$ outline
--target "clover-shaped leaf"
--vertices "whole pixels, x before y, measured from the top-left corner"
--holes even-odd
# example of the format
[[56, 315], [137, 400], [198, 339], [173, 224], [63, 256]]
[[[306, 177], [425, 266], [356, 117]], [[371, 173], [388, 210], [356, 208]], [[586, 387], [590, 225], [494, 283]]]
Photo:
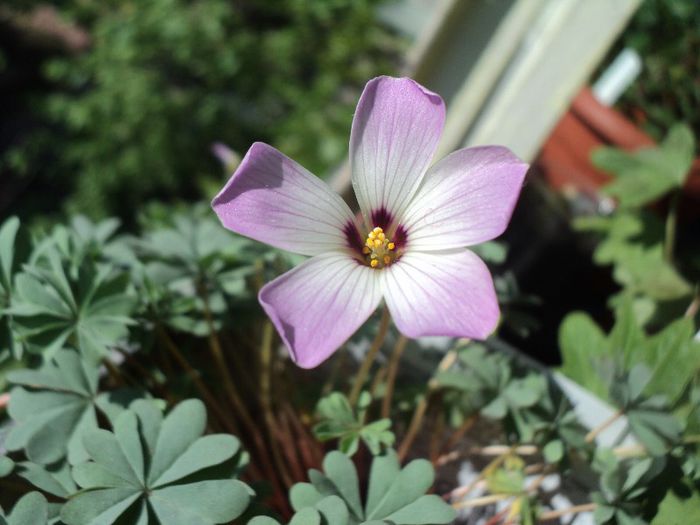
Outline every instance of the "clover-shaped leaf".
[[69, 263], [61, 258], [58, 248], [49, 244], [35, 263], [25, 266], [23, 272], [15, 276], [14, 289], [11, 305], [5, 312], [12, 315], [18, 337], [29, 345], [27, 349], [50, 356], [68, 341], [88, 356], [96, 360], [105, 355], [108, 347], [127, 336], [127, 326], [134, 322], [129, 318], [135, 303], [134, 299], [128, 292], [129, 274], [115, 271], [110, 265], [99, 264], [89, 259], [82, 260], [77, 268], [71, 268]]
[[84, 434], [84, 444], [92, 461], [74, 466], [73, 477], [83, 491], [68, 501], [61, 511], [61, 519], [68, 525], [83, 525], [115, 522], [119, 517], [129, 516], [128, 523], [152, 523], [148, 515], [155, 516], [160, 525], [205, 525], [226, 523], [238, 517], [247, 507], [250, 497], [250, 490], [245, 484], [233, 478], [244, 458], [239, 441], [231, 435], [217, 434], [202, 436], [206, 425], [206, 409], [200, 400], [188, 400], [178, 404], [165, 419], [155, 403], [143, 400], [134, 403], [115, 420], [113, 432], [100, 429], [91, 429]]
[[427, 460], [414, 460], [401, 469], [396, 453], [390, 449], [385, 455], [375, 457], [371, 468], [367, 495], [364, 505], [361, 501], [358, 474], [352, 462], [346, 455], [336, 451], [329, 453], [323, 461], [324, 473], [314, 470], [309, 471], [310, 483], [299, 483], [292, 487], [290, 495], [292, 505], [297, 512], [309, 507], [317, 506], [325, 497], [336, 496], [342, 499], [348, 511], [348, 525], [437, 525], [449, 523], [457, 516], [453, 508], [436, 495], [424, 495], [434, 481], [434, 473], [432, 465]]
[[48, 524], [49, 514], [48, 504], [44, 496], [37, 492], [30, 492], [22, 497], [15, 505], [11, 513], [6, 516], [0, 508], [0, 525], [44, 525]]
[[74, 351], [64, 349], [57, 352], [54, 357], [38, 370], [23, 369], [9, 373], [8, 380], [17, 385], [10, 393], [9, 413], [16, 423], [7, 436], [6, 447], [12, 451], [23, 449], [30, 461], [41, 464], [50, 464], [58, 461], [67, 455], [71, 463], [85, 461], [87, 457], [82, 441], [82, 435], [88, 429], [97, 427], [96, 407], [109, 416], [119, 411], [120, 407], [111, 400], [115, 395], [97, 394], [98, 367], [83, 359]]
[[320, 421], [314, 426], [313, 431], [316, 437], [321, 441], [325, 441], [337, 438], [339, 442], [338, 448], [342, 452], [350, 456], [354, 455], [358, 448], [361, 439], [374, 455], [380, 454], [383, 446], [388, 447], [394, 444], [395, 436], [390, 430], [391, 421], [387, 418], [369, 423], [365, 422], [367, 409], [371, 402], [371, 396], [366, 392], [362, 393], [358, 401], [357, 414], [352, 408], [346, 396], [338, 392], [334, 392], [320, 400], [317, 406], [317, 411]]

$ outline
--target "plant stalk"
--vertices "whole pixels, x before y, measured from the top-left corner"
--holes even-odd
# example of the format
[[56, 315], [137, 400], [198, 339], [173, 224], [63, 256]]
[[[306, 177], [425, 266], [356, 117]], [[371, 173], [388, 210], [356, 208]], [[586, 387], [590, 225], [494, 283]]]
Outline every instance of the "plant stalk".
[[[434, 392], [439, 386], [434, 376], [429, 380], [426, 392], [417, 404], [406, 434], [397, 453], [400, 460], [404, 460], [417, 435], [428, 407], [431, 397]], [[437, 372], [442, 372], [448, 369], [454, 363], [457, 358], [457, 352], [454, 350], [450, 350], [445, 355], [438, 365]]]
[[385, 394], [382, 402], [381, 417], [384, 418], [389, 418], [391, 411], [391, 406], [395, 383], [401, 357], [405, 349], [408, 340], [405, 336], [401, 335], [398, 339], [391, 354], [388, 366], [387, 373]]
[[374, 340], [361, 365], [355, 378], [354, 383], [348, 398], [352, 407], [356, 404], [368, 374], [384, 341], [389, 326], [390, 316], [388, 308], [385, 306], [383, 310], [379, 328]]
[[585, 443], [592, 443], [598, 435], [604, 431], [616, 421], [625, 414], [623, 410], [619, 410], [611, 416], [597, 427], [591, 430], [585, 437]]

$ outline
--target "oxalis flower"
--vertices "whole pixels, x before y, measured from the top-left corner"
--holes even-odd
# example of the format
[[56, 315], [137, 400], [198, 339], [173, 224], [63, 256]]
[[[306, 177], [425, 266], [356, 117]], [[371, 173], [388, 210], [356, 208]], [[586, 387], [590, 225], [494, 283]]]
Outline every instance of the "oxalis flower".
[[494, 238], [503, 232], [509, 221], [528, 167], [505, 147], [491, 146], [462, 149], [429, 166], [445, 122], [445, 107], [441, 97], [408, 78], [378, 77], [368, 82], [360, 98], [353, 121], [350, 142], [351, 181], [363, 216], [356, 219], [347, 204], [321, 180], [274, 148], [263, 143], [254, 143], [231, 178], [211, 203], [225, 228], [285, 250], [312, 257], [262, 288], [258, 298], [296, 362], [301, 368], [315, 367], [341, 346], [371, 315], [383, 298], [398, 329], [408, 337], [439, 335], [484, 339], [495, 329], [500, 315], [492, 278], [486, 266], [468, 247]]

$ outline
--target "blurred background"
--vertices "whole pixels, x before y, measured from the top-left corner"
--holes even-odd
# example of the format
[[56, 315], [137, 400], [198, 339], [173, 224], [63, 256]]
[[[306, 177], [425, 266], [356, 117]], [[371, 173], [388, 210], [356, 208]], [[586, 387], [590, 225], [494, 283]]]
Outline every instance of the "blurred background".
[[[582, 308], [608, 328], [612, 322], [609, 297], [632, 283], [646, 300], [651, 290], [663, 289], [653, 306], [637, 304], [649, 325], [681, 314], [694, 295], [700, 264], [696, 249], [667, 272], [660, 270], [661, 259], [618, 250], [617, 259], [591, 258], [595, 246], [586, 228], [574, 225], [578, 217], [609, 216], [628, 196], [604, 190], [621, 159], [596, 159], [594, 152], [605, 145], [632, 151], [660, 143], [675, 124], [684, 122], [697, 137], [700, 131], [700, 9], [697, 0], [348, 0], [307, 1], [303, 0], [8, 0], [0, 8], [0, 217], [16, 215], [29, 224], [48, 225], [79, 213], [94, 219], [117, 216], [127, 231], [138, 229], [140, 216], [155, 202], [165, 206], [209, 200], [253, 140], [271, 143], [343, 192], [349, 185], [344, 167], [352, 113], [365, 82], [378, 74], [409, 75], [446, 98], [449, 114], [438, 157], [462, 146], [503, 143], [533, 165], [521, 203], [502, 242], [489, 247], [491, 264], [502, 277], [499, 284], [508, 321], [501, 336], [545, 362], [558, 363], [557, 329], [566, 312]], [[696, 161], [676, 197], [655, 187], [668, 171], [666, 164], [635, 166], [629, 158], [622, 168], [643, 173], [625, 191], [652, 189], [640, 204], [665, 216], [673, 199], [677, 246], [697, 246], [699, 187]], [[626, 260], [637, 264], [633, 269], [619, 266]]]

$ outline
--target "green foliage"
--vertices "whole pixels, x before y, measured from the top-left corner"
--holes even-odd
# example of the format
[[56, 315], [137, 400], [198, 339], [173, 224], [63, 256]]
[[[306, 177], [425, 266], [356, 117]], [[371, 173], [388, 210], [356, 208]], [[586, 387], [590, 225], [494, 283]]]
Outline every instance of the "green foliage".
[[687, 126], [680, 124], [671, 128], [663, 142], [657, 147], [641, 149], [632, 153], [610, 147], [599, 148], [593, 153], [592, 160], [597, 167], [614, 175], [616, 179], [603, 189], [607, 194], [617, 199], [621, 208], [636, 208], [653, 202], [671, 191], [682, 187], [688, 175], [694, 157], [695, 139], [691, 131]]
[[618, 105], [656, 139], [661, 139], [665, 130], [678, 121], [687, 122], [696, 134], [700, 134], [700, 121], [697, 110], [700, 99], [700, 88], [696, 81], [700, 74], [700, 65], [697, 60], [698, 43], [700, 39], [700, 15], [695, 0], [644, 0], [622, 37], [619, 45], [633, 48], [638, 51], [643, 61], [642, 71], [638, 79], [623, 96]]
[[207, 308], [214, 317], [214, 324], [218, 329], [221, 325], [220, 316], [233, 310], [238, 304], [249, 305], [254, 298], [248, 289], [246, 280], [262, 268], [258, 262], [268, 251], [250, 240], [232, 235], [222, 228], [207, 206], [197, 206], [186, 212], [160, 219], [152, 217], [143, 236], [126, 240], [125, 245], [134, 252], [128, 262], [137, 278], [137, 284], [143, 291], [142, 300], [149, 316], [176, 330], [199, 336], [208, 335]]
[[[58, 6], [61, 14], [81, 25], [92, 37], [89, 51], [71, 56], [53, 56], [42, 65], [42, 88], [49, 93], [21, 93], [34, 111], [35, 119], [45, 124], [0, 160], [14, 171], [35, 175], [37, 188], [49, 181], [66, 186], [71, 195], [70, 206], [94, 216], [121, 214], [125, 218], [149, 198], [201, 196], [201, 178], [219, 172], [209, 151], [211, 143], [220, 140], [243, 152], [255, 139], [270, 142], [317, 173], [322, 173], [345, 157], [355, 95], [367, 79], [394, 69], [394, 58], [401, 45], [374, 20], [376, 0], [316, 2], [254, 0], [239, 4], [225, 0], [154, 0], [137, 5], [127, 0], [91, 3], [74, 0]], [[41, 207], [47, 197], [37, 191], [30, 206]]]
[[648, 492], [651, 485], [661, 473], [665, 466], [665, 460], [661, 458], [649, 458], [623, 461], [619, 460], [609, 450], [597, 454], [594, 467], [601, 472], [600, 483], [600, 492], [592, 493], [592, 499], [597, 505], [593, 515], [597, 523], [603, 525], [613, 524], [632, 525], [643, 525], [649, 522], [642, 518], [646, 509], [644, 505], [649, 505]]
[[12, 318], [17, 336], [26, 346], [29, 351], [41, 352], [49, 356], [68, 343], [74, 345], [90, 358], [97, 360], [106, 353], [108, 347], [126, 337], [135, 301], [129, 290], [129, 279], [127, 274], [116, 272], [112, 265], [98, 263], [89, 257], [68, 259], [62, 256], [59, 245], [46, 242], [37, 253], [36, 258], [14, 277], [15, 290], [10, 307], [6, 311]]
[[0, 525], [47, 525], [49, 516], [48, 504], [44, 496], [37, 492], [30, 492], [21, 498], [15, 505], [11, 513], [6, 516], [0, 508]]
[[120, 408], [113, 393], [97, 394], [98, 367], [71, 350], [61, 350], [39, 370], [20, 370], [10, 373], [9, 380], [17, 386], [11, 390], [9, 413], [16, 424], [7, 436], [6, 447], [12, 451], [23, 449], [29, 459], [40, 464], [51, 464], [67, 456], [70, 463], [74, 464], [88, 458], [83, 445], [83, 436], [88, 430], [97, 428], [97, 410], [108, 416], [114, 417]]
[[457, 427], [465, 418], [477, 412], [487, 418], [501, 421], [505, 426], [506, 434], [516, 436], [519, 443], [535, 443], [542, 447], [549, 461], [556, 463], [564, 460], [570, 448], [585, 448], [584, 440], [585, 430], [578, 421], [569, 402], [542, 374], [534, 372], [527, 367], [520, 366], [510, 357], [503, 353], [493, 352], [478, 344], [470, 344], [459, 350], [459, 363], [436, 376], [437, 382], [443, 390], [443, 398], [452, 424]]
[[[678, 125], [673, 127], [659, 147], [643, 149], [633, 153], [613, 148], [602, 148], [593, 153], [593, 160], [597, 166], [613, 174], [616, 178], [603, 189], [620, 203], [618, 209], [608, 216], [584, 217], [575, 222], [576, 229], [592, 232], [602, 238], [594, 253], [594, 261], [601, 265], [612, 265], [614, 278], [623, 288], [622, 292], [611, 299], [611, 305], [618, 305], [624, 296], [633, 297], [636, 316], [645, 323], [662, 325], [679, 316], [691, 300], [693, 292], [692, 277], [688, 275], [694, 250], [683, 250], [676, 247], [676, 228], [679, 194], [689, 172], [695, 149], [695, 138], [686, 126]], [[645, 207], [669, 195], [671, 200], [666, 221]]]
[[[0, 227], [0, 310], [7, 309], [11, 304], [13, 292], [13, 277], [18, 265], [16, 254], [16, 248], [21, 246], [17, 238], [20, 222], [16, 217], [10, 217]], [[11, 327], [11, 316], [5, 314], [0, 317], [0, 364], [11, 357], [20, 358], [22, 353], [22, 347], [14, 337]]]
[[150, 523], [149, 513], [154, 513], [160, 524], [215, 524], [229, 522], [243, 513], [250, 499], [250, 490], [245, 484], [232, 478], [240, 468], [242, 459], [239, 441], [231, 435], [215, 434], [202, 437], [206, 424], [206, 409], [199, 400], [188, 400], [177, 405], [165, 418], [153, 402], [138, 401], [116, 418], [113, 432], [100, 429], [91, 429], [84, 434], [84, 445], [92, 461], [74, 466], [72, 474], [76, 482], [83, 490], [68, 501], [61, 511], [61, 519], [68, 525], [84, 525], [99, 522], [111, 523], [120, 518], [135, 523]]
[[630, 370], [641, 363], [650, 369], [651, 375], [646, 390], [647, 395], [665, 395], [670, 403], [678, 401], [695, 375], [700, 371], [700, 342], [694, 340], [695, 328], [691, 319], [683, 318], [672, 323], [655, 335], [647, 336], [635, 318], [631, 303], [627, 301], [616, 310], [616, 323], [609, 335], [605, 334], [587, 314], [580, 312], [569, 314], [560, 327], [559, 340], [563, 361], [562, 372], [603, 399], [609, 398], [609, 392], [619, 374]]
[[[455, 516], [455, 511], [437, 495], [424, 495], [433, 483], [434, 473], [431, 464], [424, 460], [414, 460], [401, 469], [396, 453], [390, 450], [384, 455], [375, 457], [372, 463], [366, 497], [363, 506], [357, 472], [351, 460], [344, 454], [335, 451], [328, 454], [323, 463], [324, 473], [314, 470], [309, 471], [310, 483], [298, 483], [290, 490], [291, 504], [298, 513], [293, 524], [324, 523], [335, 525], [434, 525], [451, 523]], [[257, 518], [256, 525], [265, 525], [277, 522]], [[330, 521], [336, 517], [339, 521]], [[338, 509], [344, 507], [345, 512]]]
[[391, 429], [391, 420], [387, 418], [379, 420], [366, 424], [367, 410], [373, 400], [368, 392], [362, 392], [358, 400], [357, 413], [353, 410], [345, 394], [334, 392], [319, 401], [316, 409], [319, 421], [313, 428], [314, 435], [321, 441], [338, 439], [338, 449], [349, 456], [353, 456], [357, 451], [361, 439], [374, 456], [380, 454], [383, 448], [394, 445], [395, 437]]
[[700, 492], [685, 484], [668, 491], [659, 506], [658, 512], [652, 521], [650, 525], [683, 525], [691, 523], [700, 523]]

